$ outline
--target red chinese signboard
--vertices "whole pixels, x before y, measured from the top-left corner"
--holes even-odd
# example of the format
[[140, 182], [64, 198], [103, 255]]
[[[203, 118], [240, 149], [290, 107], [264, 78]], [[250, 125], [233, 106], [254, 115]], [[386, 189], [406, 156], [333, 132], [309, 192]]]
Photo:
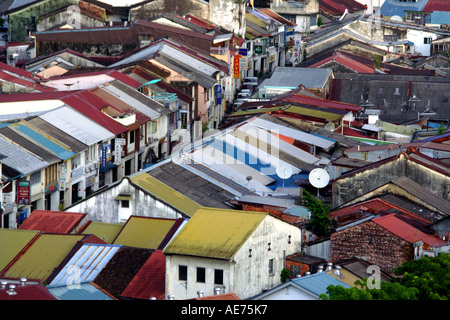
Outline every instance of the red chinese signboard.
[[18, 205], [19, 204], [27, 205], [30, 204], [30, 182], [25, 180], [23, 180], [18, 182], [17, 201]]
[[234, 77], [235, 79], [239, 79], [240, 77], [240, 55], [235, 55], [234, 58]]

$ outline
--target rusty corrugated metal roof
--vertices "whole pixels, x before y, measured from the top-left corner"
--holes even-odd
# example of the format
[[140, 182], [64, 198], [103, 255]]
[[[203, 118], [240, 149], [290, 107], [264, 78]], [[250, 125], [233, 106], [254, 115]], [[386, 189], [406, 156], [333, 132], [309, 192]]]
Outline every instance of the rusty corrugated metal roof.
[[83, 213], [73, 212], [56, 211], [44, 210], [34, 210], [31, 214], [19, 227], [19, 229], [24, 230], [34, 230], [41, 231], [45, 233], [55, 233], [66, 234], [70, 233], [74, 231], [76, 227], [79, 227], [81, 222], [87, 215]]
[[12, 229], [0, 229], [0, 248], [1, 246], [0, 255], [0, 272], [27, 246], [34, 238], [38, 236], [39, 232], [37, 231], [22, 230]]
[[65, 259], [76, 243], [84, 238], [84, 235], [68, 235], [46, 234], [41, 234], [38, 238], [15, 263], [13, 263], [3, 275], [6, 277], [15, 278], [19, 278], [24, 277], [28, 279], [33, 279], [45, 281], [61, 263]]
[[448, 243], [433, 235], [426, 234], [421, 231], [398, 218], [397, 218], [395, 214], [388, 215], [372, 219], [372, 221], [393, 233], [399, 237], [411, 243], [414, 243], [418, 241], [421, 241], [433, 247], [437, 247], [449, 244]]
[[136, 299], [143, 299], [148, 300], [154, 296], [157, 300], [163, 300], [165, 295], [165, 278], [166, 262], [164, 253], [160, 250], [154, 252], [131, 281], [121, 295], [121, 297]]
[[131, 216], [114, 241], [113, 244], [123, 245], [133, 247], [151, 249], [156, 250], [171, 230], [177, 220], [173, 219], [155, 218], [149, 217]]
[[169, 244], [163, 252], [167, 254], [176, 254], [224, 259], [228, 260], [233, 258], [239, 249], [261, 223], [268, 213], [261, 212], [239, 211], [235, 210], [206, 208], [201, 208], [194, 215], [177, 235]]
[[180, 193], [163, 183], [146, 172], [142, 172], [134, 175], [130, 177], [131, 182], [143, 189], [147, 192], [151, 194], [156, 198], [169, 206], [174, 208], [179, 211], [191, 217], [197, 210], [201, 208], [201, 205]]

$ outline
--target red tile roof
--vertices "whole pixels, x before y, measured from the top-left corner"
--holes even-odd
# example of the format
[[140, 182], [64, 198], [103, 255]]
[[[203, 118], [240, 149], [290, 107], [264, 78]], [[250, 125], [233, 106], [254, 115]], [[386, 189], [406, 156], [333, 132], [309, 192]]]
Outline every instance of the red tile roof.
[[108, 103], [107, 103], [92, 93], [86, 90], [87, 91], [79, 91], [61, 99], [65, 103], [78, 111], [86, 116], [90, 119], [97, 123], [116, 135], [128, 131], [128, 128], [108, 116], [100, 110], [108, 106]]
[[319, 0], [320, 11], [321, 10], [327, 12], [333, 15], [341, 15], [345, 12], [346, 8], [350, 13], [366, 10], [366, 6], [356, 1], [352, 0]]
[[346, 67], [359, 73], [374, 73], [375, 69], [375, 68], [366, 65], [357, 61], [353, 60], [347, 56], [340, 53], [341, 52], [336, 52], [335, 54], [316, 63], [309, 66], [311, 68], [317, 68], [331, 61], [334, 61], [342, 65], [346, 66]]
[[7, 294], [8, 288], [0, 290], [0, 300], [59, 300], [51, 294], [45, 286], [41, 285], [27, 285], [23, 286], [19, 285], [15, 285], [14, 291], [18, 294], [14, 295]]
[[269, 17], [282, 23], [286, 25], [287, 28], [292, 27], [296, 25], [289, 20], [285, 18], [268, 8], [262, 8], [258, 10], [258, 11]]
[[30, 101], [55, 100], [60, 100], [87, 117], [116, 135], [128, 131], [128, 128], [108, 116], [101, 111], [100, 110], [108, 106], [108, 103], [104, 101], [87, 90], [82, 90], [78, 91], [72, 91], [68, 92], [64, 91], [60, 91], [40, 93], [12, 94], [6, 95], [0, 95], [0, 102]]
[[177, 16], [180, 18], [195, 24], [206, 29], [211, 30], [215, 29], [218, 27], [214, 25], [191, 14], [187, 14], [184, 16]]
[[294, 102], [297, 103], [313, 105], [318, 106], [330, 108], [334, 109], [345, 110], [356, 112], [362, 109], [360, 106], [353, 104], [326, 99], [318, 97], [314, 97], [301, 94], [292, 94], [284, 97], [282, 101]]
[[397, 218], [395, 214], [390, 214], [388, 215], [372, 219], [372, 221], [408, 242], [413, 243], [420, 241], [432, 247], [437, 247], [449, 244], [448, 243], [433, 235], [427, 234], [413, 227], [407, 223], [398, 218]]
[[165, 256], [162, 250], [154, 251], [122, 293], [121, 297], [133, 299], [141, 299], [148, 300], [154, 296], [158, 301], [164, 299], [165, 293], [165, 281], [166, 261]]
[[388, 211], [393, 209], [399, 211], [407, 216], [419, 221], [425, 224], [429, 224], [433, 222], [420, 216], [405, 209], [391, 203], [383, 199], [375, 198], [353, 205], [348, 206], [343, 208], [332, 211], [327, 215], [331, 218], [339, 218], [356, 212], [363, 211], [375, 214]]
[[446, 12], [450, 11], [450, 4], [448, 0], [428, 0], [428, 1], [422, 10], [422, 11], [426, 12], [441, 11], [446, 11]]
[[18, 229], [25, 230], [34, 230], [41, 231], [45, 233], [53, 233], [68, 234], [74, 231], [78, 227], [80, 227], [80, 224], [87, 215], [83, 213], [73, 212], [58, 211], [42, 210], [34, 210], [30, 215], [19, 227]]

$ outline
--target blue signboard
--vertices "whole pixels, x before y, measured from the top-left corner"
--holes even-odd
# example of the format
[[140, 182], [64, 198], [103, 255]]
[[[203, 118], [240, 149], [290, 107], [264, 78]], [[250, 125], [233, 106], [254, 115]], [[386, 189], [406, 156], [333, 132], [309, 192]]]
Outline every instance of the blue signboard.
[[222, 103], [222, 87], [219, 83], [217, 86], [216, 84], [216, 105], [221, 105]]
[[107, 153], [109, 145], [104, 143], [103, 145], [102, 143], [102, 158], [101, 165], [102, 167], [106, 167], [107, 161]]
[[239, 48], [238, 50], [238, 54], [243, 56], [247, 56], [248, 54], [248, 49], [246, 48]]

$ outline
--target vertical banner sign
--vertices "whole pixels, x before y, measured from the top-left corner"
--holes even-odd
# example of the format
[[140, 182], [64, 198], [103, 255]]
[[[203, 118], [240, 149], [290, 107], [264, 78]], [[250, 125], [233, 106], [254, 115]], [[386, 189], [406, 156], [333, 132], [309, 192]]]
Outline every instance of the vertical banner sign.
[[180, 110], [181, 124], [181, 129], [187, 129], [188, 113], [190, 111], [184, 110]]
[[104, 143], [103, 145], [102, 143], [102, 152], [101, 165], [102, 167], [106, 167], [107, 162], [107, 158], [108, 144]]
[[240, 77], [240, 55], [235, 55], [234, 58], [234, 77], [235, 79], [239, 79]]
[[293, 60], [292, 62], [294, 66], [300, 62], [300, 47], [296, 46], [294, 46], [293, 51]]
[[221, 105], [222, 103], [222, 87], [219, 83], [217, 86], [216, 84], [216, 105]]
[[115, 145], [114, 156], [114, 162], [116, 163], [121, 162], [122, 158], [121, 157], [122, 146], [121, 145], [116, 143]]
[[17, 201], [18, 205], [19, 204], [27, 205], [30, 204], [30, 182], [26, 180], [22, 180], [18, 182]]
[[123, 138], [117, 138], [115, 139], [114, 162], [117, 163], [122, 161], [121, 155], [123, 145], [126, 145], [126, 140]]

